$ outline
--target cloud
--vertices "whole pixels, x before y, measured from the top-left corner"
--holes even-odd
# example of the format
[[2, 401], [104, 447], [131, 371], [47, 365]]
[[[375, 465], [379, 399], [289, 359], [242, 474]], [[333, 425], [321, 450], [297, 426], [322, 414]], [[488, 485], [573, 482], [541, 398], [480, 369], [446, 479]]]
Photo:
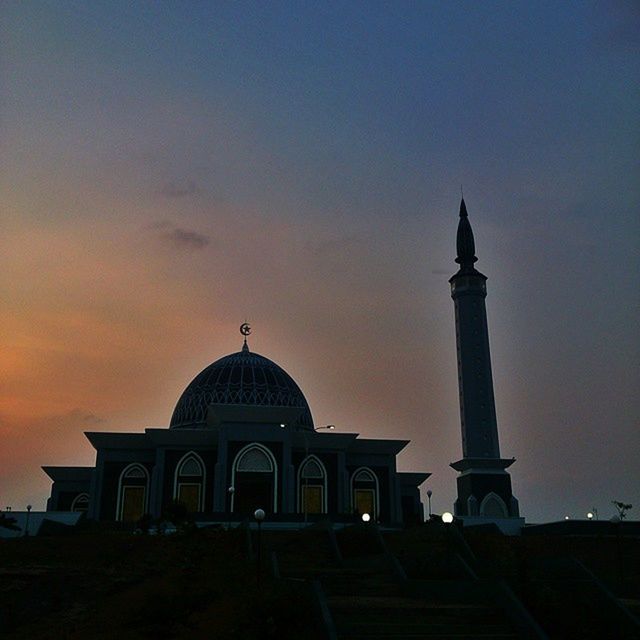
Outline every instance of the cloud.
[[177, 249], [203, 249], [211, 243], [211, 239], [208, 235], [189, 229], [177, 226], [167, 220], [163, 220], [152, 223], [144, 228], [160, 232], [160, 238], [172, 246]]
[[74, 408], [66, 412], [18, 417], [9, 415], [5, 413], [0, 414], [0, 432], [5, 431], [14, 435], [19, 432], [23, 434], [36, 429], [40, 434], [44, 434], [89, 427], [105, 423], [105, 419], [94, 413], [78, 408]]
[[198, 193], [199, 189], [195, 182], [189, 181], [184, 187], [174, 182], [166, 183], [160, 190], [160, 194], [167, 198], [175, 199], [184, 197]]
[[195, 231], [177, 227], [176, 227], [162, 236], [171, 243], [175, 247], [179, 249], [202, 249], [210, 244], [210, 238], [206, 235]]

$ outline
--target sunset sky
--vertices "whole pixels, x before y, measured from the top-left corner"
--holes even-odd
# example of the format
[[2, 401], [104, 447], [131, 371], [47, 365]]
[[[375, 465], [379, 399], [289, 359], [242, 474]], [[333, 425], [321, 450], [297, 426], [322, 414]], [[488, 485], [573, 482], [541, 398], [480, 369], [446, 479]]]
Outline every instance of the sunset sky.
[[69, 2], [2, 2], [0, 10], [0, 506], [43, 508], [51, 486], [40, 465], [93, 465], [95, 454], [83, 431], [141, 431], [148, 426], [166, 426], [183, 387], [208, 363], [241, 347], [238, 325], [246, 319], [253, 325], [250, 347], [286, 368], [305, 392], [317, 425], [332, 423], [341, 431], [413, 441], [398, 459], [402, 470], [430, 471], [434, 511], [452, 508], [456, 474], [448, 465], [461, 457], [453, 304], [447, 280], [455, 271], [455, 237], [461, 184], [476, 238], [478, 269], [489, 277], [487, 303], [501, 454], [518, 460], [510, 469], [522, 512], [531, 522], [582, 516], [594, 506], [606, 518], [614, 514], [611, 499], [633, 503], [632, 517], [640, 518], [640, 215], [640, 10], [636, 2], [584, 2]]

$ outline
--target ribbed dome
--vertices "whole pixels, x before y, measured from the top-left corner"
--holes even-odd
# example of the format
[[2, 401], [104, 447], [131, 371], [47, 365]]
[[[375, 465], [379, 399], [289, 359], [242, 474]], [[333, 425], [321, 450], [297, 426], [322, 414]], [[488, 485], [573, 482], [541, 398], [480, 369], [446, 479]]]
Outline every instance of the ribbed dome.
[[258, 406], [300, 408], [304, 411], [297, 423], [302, 426], [313, 427], [313, 421], [308, 404], [302, 392], [294, 380], [277, 364], [265, 357], [251, 351], [245, 346], [242, 351], [228, 355], [214, 362], [197, 375], [187, 387], [181, 396], [174, 410], [170, 424], [170, 428], [206, 426], [208, 406], [212, 404], [247, 405]]

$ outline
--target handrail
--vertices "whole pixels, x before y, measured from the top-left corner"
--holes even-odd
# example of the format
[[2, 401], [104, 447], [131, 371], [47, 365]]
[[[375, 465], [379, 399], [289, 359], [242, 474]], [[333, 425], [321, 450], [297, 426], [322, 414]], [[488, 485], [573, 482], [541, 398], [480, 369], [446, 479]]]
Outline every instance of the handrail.
[[575, 565], [594, 585], [607, 602], [615, 608], [616, 612], [622, 617], [617, 620], [625, 625], [630, 630], [637, 634], [640, 630], [640, 619], [626, 607], [602, 581], [577, 558], [570, 556], [570, 559]]
[[519, 634], [524, 638], [532, 640], [549, 640], [548, 636], [540, 626], [506, 582], [507, 581], [500, 579], [495, 584], [503, 608], [513, 623], [518, 629]]
[[319, 581], [315, 579], [311, 581], [311, 586], [320, 614], [324, 628], [327, 640], [337, 640], [337, 635], [334, 621], [330, 611], [326, 597]]

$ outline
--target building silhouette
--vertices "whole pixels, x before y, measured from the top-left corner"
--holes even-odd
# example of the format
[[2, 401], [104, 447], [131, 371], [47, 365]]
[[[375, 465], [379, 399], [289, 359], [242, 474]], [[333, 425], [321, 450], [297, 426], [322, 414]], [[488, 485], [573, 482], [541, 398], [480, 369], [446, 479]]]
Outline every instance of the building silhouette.
[[[363, 439], [356, 433], [340, 433], [325, 426], [316, 427], [306, 398], [296, 382], [275, 362], [250, 350], [246, 336], [241, 351], [220, 358], [200, 372], [187, 386], [176, 405], [168, 428], [148, 428], [138, 433], [89, 432], [85, 434], [96, 451], [96, 467], [42, 467], [54, 482], [47, 510], [86, 510], [89, 518], [102, 521], [136, 522], [145, 514], [159, 519], [171, 503], [180, 502], [193, 517], [202, 521], [226, 521], [248, 517], [258, 508], [264, 509], [272, 520], [305, 521], [329, 516], [335, 520], [354, 520], [366, 513], [375, 521], [396, 524], [422, 521], [423, 513], [418, 487], [431, 474], [399, 472], [396, 467], [396, 455], [408, 445], [408, 440]], [[245, 334], [250, 333], [246, 324], [240, 327]]]
[[[85, 434], [96, 451], [95, 467], [42, 467], [54, 482], [46, 509], [54, 511], [84, 511], [94, 520], [134, 522], [146, 514], [160, 519], [168, 507], [178, 501], [195, 518], [204, 521], [227, 521], [245, 518], [261, 507], [274, 519], [294, 521], [322, 518], [353, 520], [367, 513], [375, 521], [391, 524], [415, 523], [424, 520], [419, 487], [431, 474], [398, 472], [395, 459], [410, 441], [360, 438], [358, 433], [338, 433], [327, 426], [315, 427], [310, 408], [299, 385], [275, 362], [250, 350], [247, 340], [251, 328], [245, 323], [240, 327], [245, 339], [240, 351], [218, 359], [198, 374], [187, 386], [176, 404], [168, 428], [146, 428], [144, 432], [122, 433], [89, 432]], [[456, 340], [463, 458], [450, 466], [459, 472], [454, 513], [467, 524], [494, 522], [505, 531], [514, 532], [523, 524], [507, 468], [515, 461], [500, 456], [485, 305], [487, 277], [476, 270], [475, 241], [463, 198], [457, 232], [457, 272], [449, 280], [455, 307]]]
[[457, 361], [463, 458], [449, 465], [459, 473], [457, 480], [457, 497], [454, 507], [454, 513], [468, 524], [495, 522], [505, 530], [517, 529], [522, 523], [517, 499], [513, 496], [510, 476], [506, 469], [516, 460], [501, 458], [498, 436], [485, 301], [487, 293], [486, 276], [476, 270], [475, 242], [465, 203], [463, 198], [460, 204], [459, 221], [456, 240], [458, 271], [449, 279], [455, 310]]

